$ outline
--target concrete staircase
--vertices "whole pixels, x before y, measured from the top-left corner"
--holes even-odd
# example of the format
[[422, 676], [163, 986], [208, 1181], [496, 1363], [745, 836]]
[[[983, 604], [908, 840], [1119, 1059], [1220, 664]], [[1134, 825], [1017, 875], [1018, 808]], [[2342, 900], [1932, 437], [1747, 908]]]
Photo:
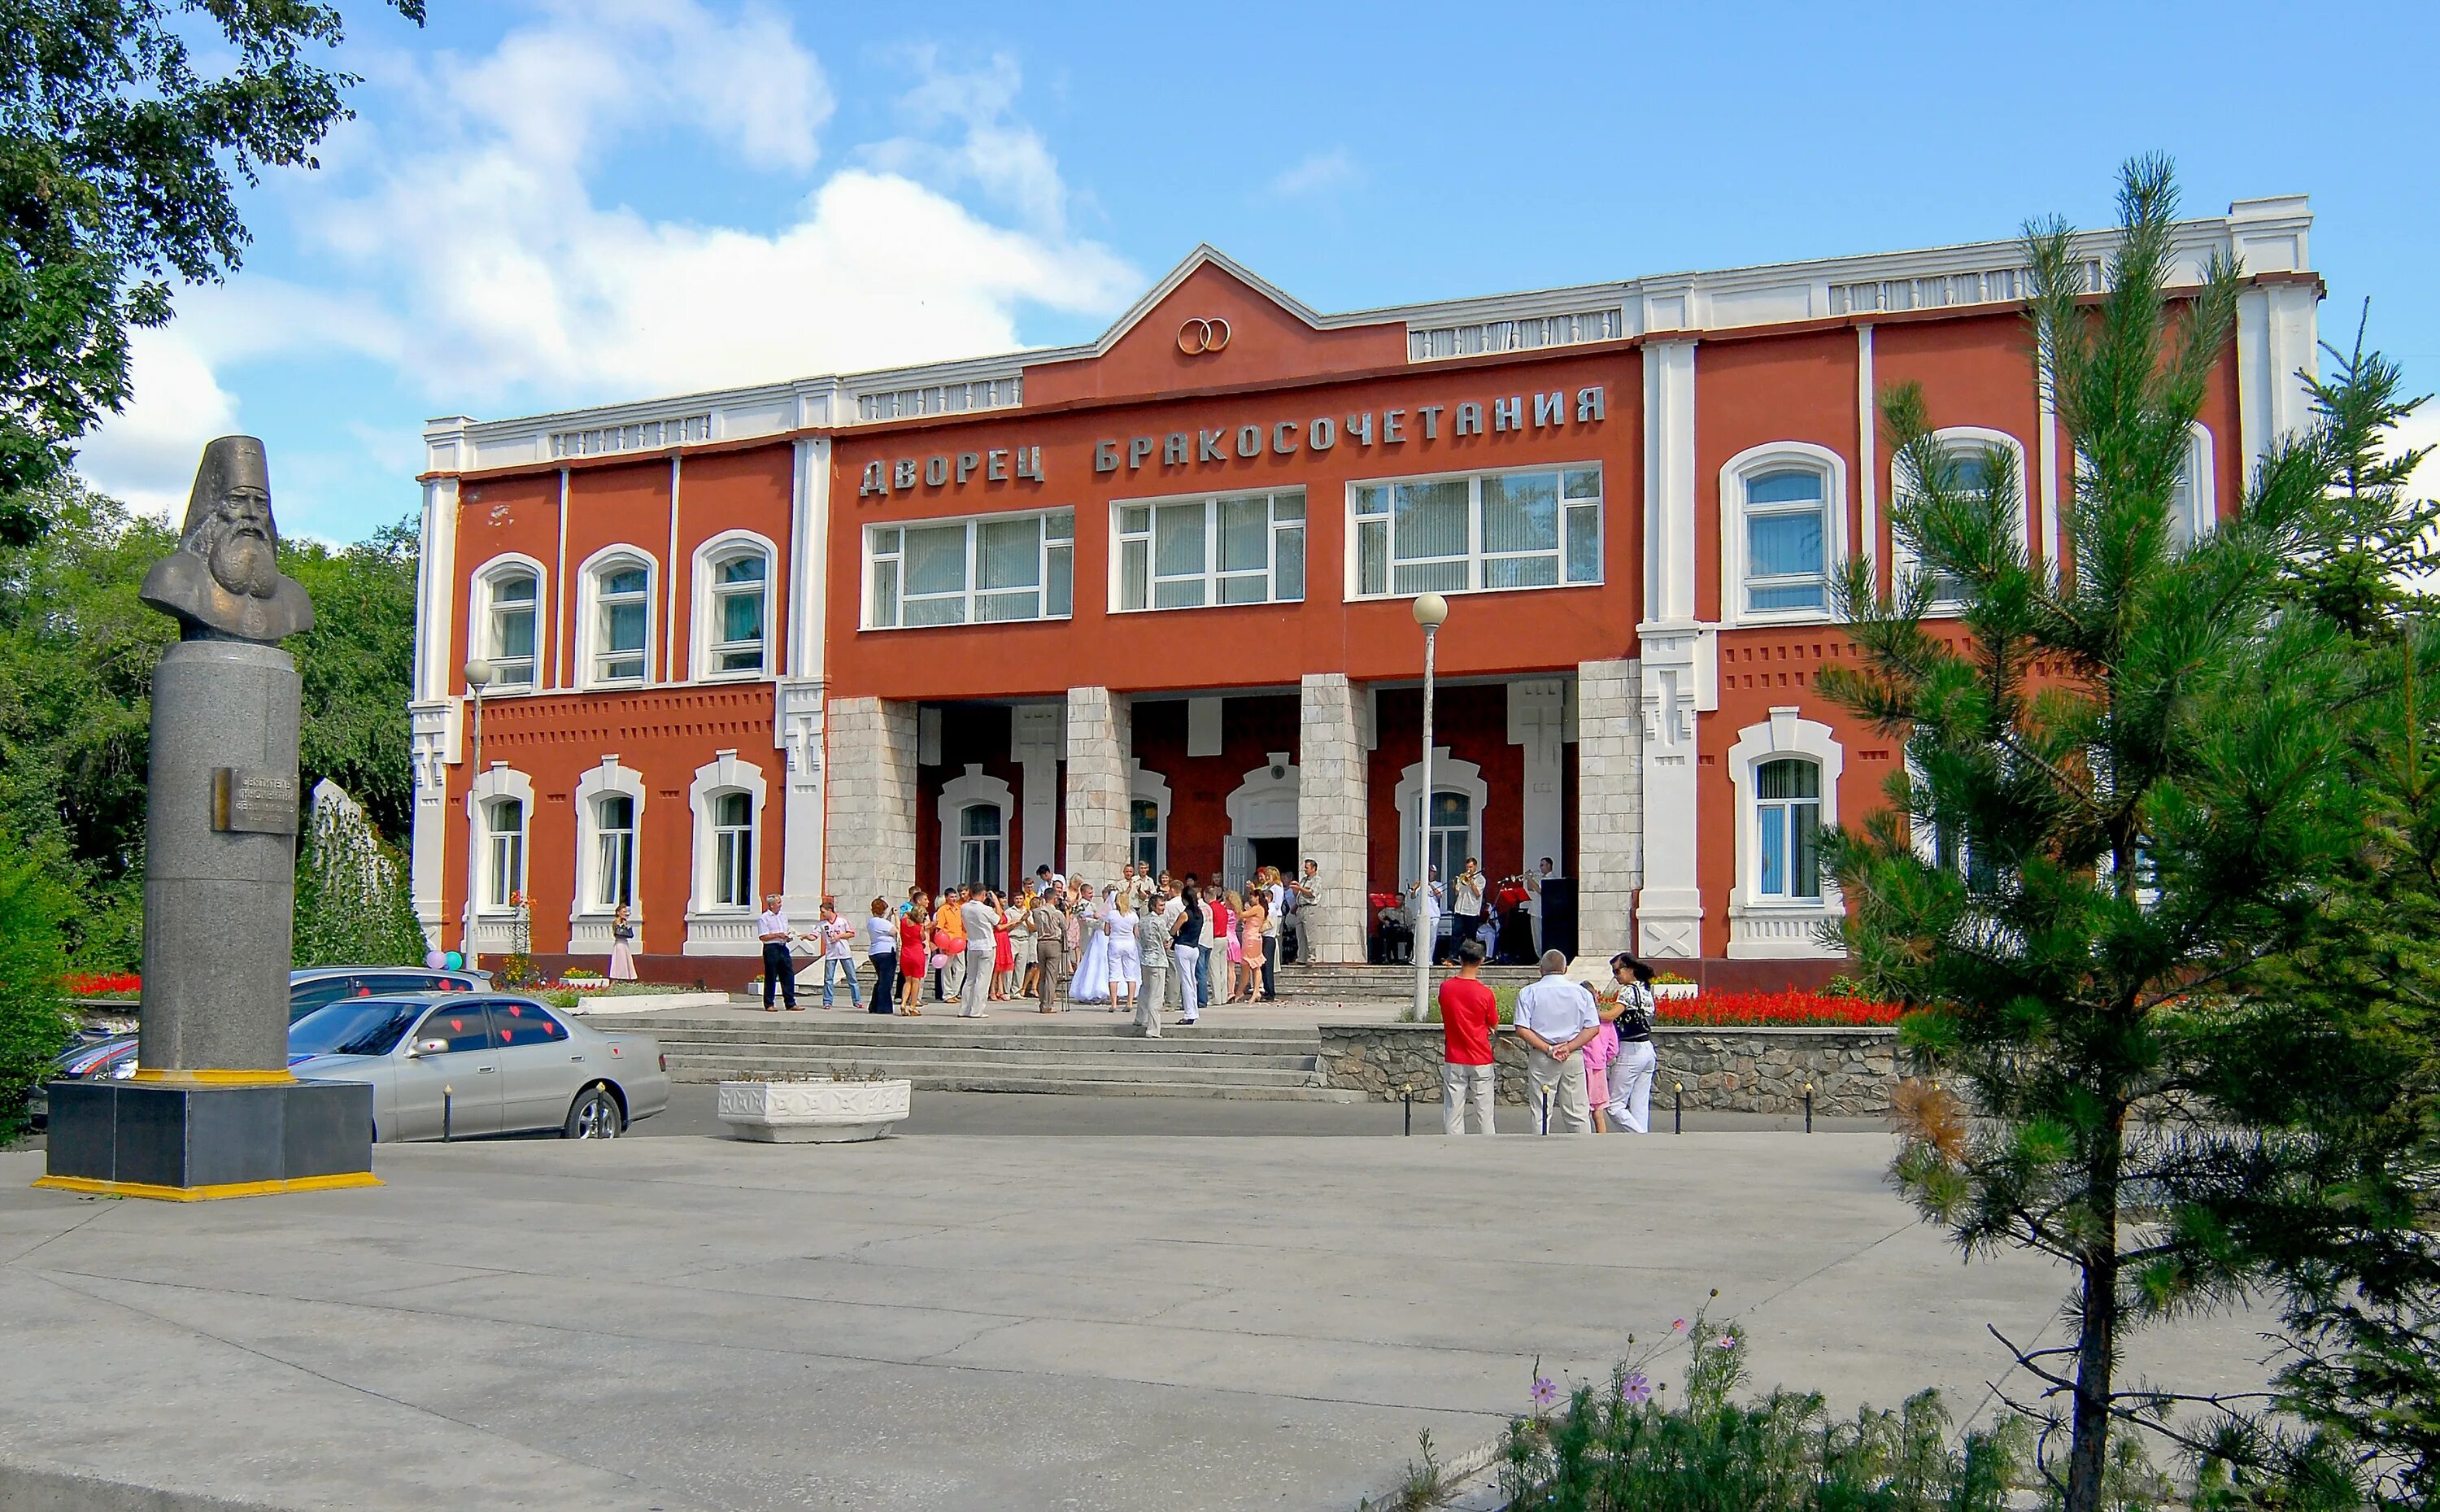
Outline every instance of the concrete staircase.
[[[1332, 965], [1308, 967], [1289, 963], [1277, 972], [1281, 1000], [1334, 1001], [1412, 1000], [1414, 987], [1413, 965]], [[1483, 981], [1493, 985], [1525, 986], [1539, 977], [1538, 969], [1529, 966], [1485, 966], [1480, 973]], [[1432, 966], [1428, 977], [1434, 987], [1456, 969], [1452, 966]]]
[[657, 1017], [651, 1026], [676, 1082], [712, 1082], [745, 1075], [848, 1070], [906, 1077], [922, 1089], [1104, 1095], [1162, 1095], [1313, 1102], [1361, 1102], [1361, 1093], [1324, 1086], [1314, 1027], [1168, 1026], [1159, 1039], [1143, 1039], [1113, 1016], [1073, 1013], [1047, 1022], [1019, 1010], [999, 1012], [982, 1022], [929, 1013], [916, 1019], [813, 1008], [804, 1013], [767, 1016], [758, 1011]]

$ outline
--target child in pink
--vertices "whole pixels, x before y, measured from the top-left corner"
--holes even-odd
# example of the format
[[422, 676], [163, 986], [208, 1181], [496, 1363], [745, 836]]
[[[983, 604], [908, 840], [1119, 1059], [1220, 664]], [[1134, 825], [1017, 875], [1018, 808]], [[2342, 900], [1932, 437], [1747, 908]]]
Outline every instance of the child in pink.
[[1620, 1056], [1622, 1044], [1614, 1022], [1603, 1021], [1593, 1038], [1583, 1046], [1581, 1053], [1585, 1066], [1588, 1098], [1591, 1105], [1594, 1131], [1601, 1134], [1611, 1131], [1605, 1109], [1608, 1101], [1607, 1069]]

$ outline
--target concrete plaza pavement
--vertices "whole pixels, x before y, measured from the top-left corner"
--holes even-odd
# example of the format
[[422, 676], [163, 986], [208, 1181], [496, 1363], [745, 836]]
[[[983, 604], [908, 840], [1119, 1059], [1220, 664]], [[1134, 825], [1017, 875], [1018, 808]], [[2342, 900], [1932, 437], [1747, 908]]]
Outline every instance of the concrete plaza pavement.
[[[914, 1137], [853, 1146], [768, 1146], [701, 1138], [382, 1147], [383, 1188], [186, 1207], [28, 1191], [40, 1156], [0, 1155], [0, 1306], [11, 1320], [9, 1390], [0, 1395], [0, 1504], [124, 1507], [764, 1509], [811, 1507], [1346, 1509], [1390, 1482], [1426, 1428], [1445, 1454], [1488, 1442], [1526, 1401], [1532, 1372], [1599, 1377], [1627, 1345], [1705, 1305], [1749, 1324], [1757, 1382], [1823, 1389], [1839, 1408], [1939, 1384], [1968, 1416], [2000, 1362], [1986, 1322], [2028, 1341], [2054, 1329], [2064, 1275], [2020, 1255], [1965, 1266], [1885, 1189], [1886, 1135], [1691, 1134], [1679, 1140]], [[2259, 1384], [2257, 1327], [2240, 1316], [2139, 1339], [2128, 1362], [2195, 1389]]]

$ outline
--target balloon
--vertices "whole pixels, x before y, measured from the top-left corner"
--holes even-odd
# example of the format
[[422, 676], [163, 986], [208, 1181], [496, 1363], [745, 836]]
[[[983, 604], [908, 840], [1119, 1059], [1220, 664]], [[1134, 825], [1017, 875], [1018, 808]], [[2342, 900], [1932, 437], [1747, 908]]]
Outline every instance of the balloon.
[[443, 952], [436, 949], [427, 952], [423, 962], [428, 969], [439, 970], [446, 968], [447, 957]]
[[464, 959], [461, 953], [457, 951], [451, 951], [446, 954], [445, 961], [445, 969], [454, 970], [463, 969], [464, 964]]

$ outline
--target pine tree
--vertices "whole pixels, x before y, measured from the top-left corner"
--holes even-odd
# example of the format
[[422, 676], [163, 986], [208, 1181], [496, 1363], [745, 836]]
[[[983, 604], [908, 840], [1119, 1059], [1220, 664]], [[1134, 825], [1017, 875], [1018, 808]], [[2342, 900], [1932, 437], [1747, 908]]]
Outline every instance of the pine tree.
[[[2205, 1452], [2211, 1446], [2171, 1416], [2182, 1398], [2117, 1377], [2121, 1343], [2130, 1329], [2243, 1296], [2265, 1265], [2224, 1223], [2232, 1189], [2313, 1182], [2327, 1143], [2227, 1117], [2208, 1089], [2265, 1069], [2264, 1042], [2303, 1037], [2304, 1005], [2237, 998], [2235, 974], [2297, 949], [2316, 929], [2316, 900], [2348, 863], [2364, 807], [2345, 770], [2342, 667], [2325, 621], [2283, 612], [2289, 563], [2314, 553], [2332, 461], [2316, 437], [2283, 443], [2258, 464], [2234, 516], [2188, 543], [2171, 516], [2193, 424], [2234, 327], [2241, 271], [2216, 261], [2198, 288], [2169, 292], [2176, 192], [2167, 162], [2147, 157], [2123, 171], [2117, 243], [2097, 297], [2084, 287], [2085, 258], [2058, 222], [2027, 227], [2036, 374], [2076, 459], [2062, 513], [2068, 561], [2028, 553], [2021, 481], [2004, 462], [1971, 475], [1930, 431], [1919, 388], [1892, 389], [1880, 402], [1901, 480], [1893, 527], [1923, 567], [1883, 598], [1867, 563], [1851, 564], [1840, 593], [1859, 664], [1824, 673], [1821, 691], [1906, 745], [1892, 808], [1825, 846], [1853, 912], [1837, 929], [1868, 990], [1910, 1003], [1904, 1040], [1962, 1086], [1976, 1121], [1965, 1142], [1906, 1141], [1892, 1171], [1903, 1193], [1972, 1255], [2016, 1246], [2057, 1257], [2075, 1272], [2066, 1346], [2011, 1349], [2068, 1440], [2064, 1469], [2044, 1463], [2069, 1512], [2104, 1506], [2117, 1426], [2141, 1423]], [[1953, 628], [1925, 623], [1935, 598], [1962, 603]]]

